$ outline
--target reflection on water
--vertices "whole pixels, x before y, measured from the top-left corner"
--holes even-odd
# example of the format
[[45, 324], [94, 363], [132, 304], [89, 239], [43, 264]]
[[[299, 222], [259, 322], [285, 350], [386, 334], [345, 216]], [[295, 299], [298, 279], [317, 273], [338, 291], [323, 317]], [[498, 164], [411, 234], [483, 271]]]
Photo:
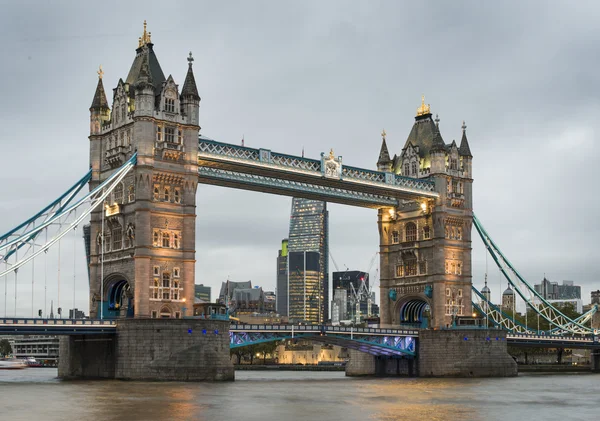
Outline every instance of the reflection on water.
[[600, 375], [585, 374], [559, 375], [524, 375], [517, 378], [499, 379], [411, 379], [403, 378], [369, 379], [346, 378], [343, 372], [236, 372], [236, 381], [227, 383], [173, 383], [106, 381], [61, 381], [56, 379], [56, 369], [29, 368], [24, 370], [0, 371], [0, 419], [13, 421], [30, 420], [78, 420], [83, 419], [106, 420], [242, 420], [247, 421], [290, 420], [375, 420], [379, 421], [424, 420], [548, 420], [597, 419], [597, 404], [600, 393]]

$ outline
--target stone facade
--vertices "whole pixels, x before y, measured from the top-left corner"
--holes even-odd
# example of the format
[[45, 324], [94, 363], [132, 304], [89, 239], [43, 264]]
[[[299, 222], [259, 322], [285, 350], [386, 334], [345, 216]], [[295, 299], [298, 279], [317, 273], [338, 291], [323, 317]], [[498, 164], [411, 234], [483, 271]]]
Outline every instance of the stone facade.
[[91, 214], [90, 284], [90, 318], [146, 317], [182, 317], [186, 313], [191, 315], [194, 298], [195, 266], [195, 202], [197, 183], [197, 159], [199, 124], [199, 98], [192, 69], [192, 57], [188, 58], [188, 72], [181, 92], [171, 76], [165, 78], [154, 52], [149, 34], [144, 30], [131, 69], [125, 81], [120, 78], [113, 92], [112, 110], [108, 105], [104, 91], [101, 72], [90, 113], [90, 164], [92, 171], [90, 190], [95, 188], [137, 151], [137, 165], [107, 199], [103, 209], [98, 209]]
[[480, 330], [472, 329], [454, 330], [424, 330], [419, 333], [418, 346], [418, 376], [423, 377], [508, 377], [517, 375], [517, 364], [507, 352], [506, 332], [499, 330]]
[[381, 325], [415, 324], [444, 327], [452, 324], [456, 317], [471, 315], [471, 231], [473, 215], [472, 182], [472, 157], [466, 136], [466, 127], [464, 123], [461, 144], [443, 142], [439, 129], [439, 119], [432, 120], [429, 106], [422, 105], [418, 111], [413, 128], [400, 155], [390, 158], [384, 136], [378, 166], [379, 171], [393, 172], [398, 175], [429, 180], [435, 182], [435, 191], [440, 194], [438, 200], [403, 201], [398, 208], [378, 209], [378, 225], [380, 237], [380, 304]]
[[120, 319], [115, 334], [111, 335], [74, 336], [60, 337], [60, 350], [59, 377], [67, 379], [78, 378], [95, 378], [175, 381], [234, 380], [234, 369], [229, 357], [229, 323], [225, 321], [190, 319], [173, 320], [157, 319], [138, 319]]

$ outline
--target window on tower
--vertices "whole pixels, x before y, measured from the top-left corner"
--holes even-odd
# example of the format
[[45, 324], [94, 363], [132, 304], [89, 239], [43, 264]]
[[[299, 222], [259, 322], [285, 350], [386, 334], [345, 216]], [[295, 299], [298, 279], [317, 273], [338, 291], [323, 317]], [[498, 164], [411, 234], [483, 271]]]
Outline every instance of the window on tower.
[[170, 236], [168, 232], [163, 232], [162, 237], [162, 247], [169, 248], [170, 248]]
[[113, 229], [112, 233], [113, 245], [113, 250], [120, 250], [122, 247], [122, 230], [121, 226], [118, 226]]
[[417, 241], [417, 229], [416, 225], [412, 222], [408, 222], [410, 223], [407, 223], [405, 228], [406, 234], [406, 241], [409, 242], [413, 241]]
[[183, 143], [183, 132], [181, 128], [179, 128], [178, 131], [178, 143], [181, 144]]
[[416, 176], [418, 175], [417, 168], [417, 164], [416, 162], [412, 162], [411, 166], [412, 168], [411, 167], [412, 173], [412, 175]]
[[161, 126], [157, 126], [156, 134], [156, 138], [157, 142], [162, 142], [162, 128]]
[[429, 226], [425, 226], [423, 229], [423, 239], [426, 240], [430, 239], [430, 235], [431, 235], [430, 231], [430, 227]]
[[133, 184], [128, 187], [128, 202], [130, 203], [135, 201], [135, 188]]
[[123, 195], [124, 191], [122, 183], [118, 183], [113, 192], [113, 201], [115, 204], [119, 204], [123, 203]]
[[165, 111], [167, 112], [174, 113], [175, 111], [175, 100], [170, 98], [165, 98]]
[[181, 194], [180, 189], [176, 187], [175, 189], [174, 187], [174, 202], [179, 204], [180, 202], [181, 204]]
[[404, 174], [405, 176], [409, 176], [410, 174], [409, 172], [410, 168], [408, 163], [406, 163], [404, 167]]
[[398, 231], [393, 231], [392, 234], [392, 244], [399, 244], [400, 240], [400, 236]]
[[168, 272], [164, 272], [162, 276], [162, 299], [166, 299], [166, 300], [170, 299], [170, 292], [171, 280], [170, 273]]
[[173, 127], [165, 127], [165, 141], [169, 143], [175, 143], [175, 128]]
[[154, 185], [153, 196], [154, 201], [159, 201], [160, 199], [160, 186], [158, 185]]
[[163, 200], [167, 202], [171, 201], [170, 200], [170, 188], [169, 186], [165, 186], [164, 189]]

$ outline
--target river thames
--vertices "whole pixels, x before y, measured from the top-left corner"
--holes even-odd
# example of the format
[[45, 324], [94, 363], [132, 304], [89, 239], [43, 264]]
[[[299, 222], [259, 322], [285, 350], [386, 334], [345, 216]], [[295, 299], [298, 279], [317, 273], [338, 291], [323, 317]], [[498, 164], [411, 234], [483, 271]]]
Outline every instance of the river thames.
[[237, 371], [235, 383], [175, 383], [108, 381], [59, 381], [56, 369], [30, 369], [0, 372], [0, 419], [13, 421], [30, 420], [191, 420], [241, 420], [248, 421], [283, 420], [358, 420], [362, 421], [431, 420], [590, 420], [599, 417], [600, 374], [525, 374], [516, 378], [484, 379], [348, 378], [341, 372], [293, 372]]

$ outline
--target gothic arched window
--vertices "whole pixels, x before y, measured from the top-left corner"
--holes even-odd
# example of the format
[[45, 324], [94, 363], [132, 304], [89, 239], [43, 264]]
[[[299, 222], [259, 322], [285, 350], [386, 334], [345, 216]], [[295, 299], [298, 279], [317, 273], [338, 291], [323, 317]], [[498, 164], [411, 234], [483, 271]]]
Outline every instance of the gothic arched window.
[[122, 204], [123, 202], [123, 185], [122, 183], [118, 183], [113, 192], [113, 198], [114, 203], [118, 204]]
[[164, 192], [163, 199], [164, 201], [169, 202], [170, 200], [170, 188], [169, 186], [165, 186], [164, 188]]
[[119, 224], [112, 230], [113, 250], [120, 250], [122, 247], [122, 228]]
[[411, 165], [412, 175], [416, 176], [418, 175], [417, 168], [417, 163], [413, 161]]
[[153, 244], [156, 248], [157, 247], [160, 245], [159, 240], [160, 242], [159, 232], [155, 230], [153, 234]]
[[162, 235], [162, 247], [169, 248], [170, 248], [170, 236], [168, 232], [164, 232]]
[[128, 186], [128, 202], [130, 203], [135, 201], [135, 188], [133, 184], [132, 184]]
[[404, 167], [404, 175], [407, 176], [409, 175], [409, 172], [410, 168], [408, 163], [406, 163]]
[[425, 226], [423, 229], [423, 239], [428, 240], [426, 239], [430, 239], [430, 228], [429, 226]]
[[416, 225], [412, 222], [408, 222], [410, 223], [407, 223], [405, 228], [406, 234], [406, 241], [408, 242], [417, 240], [417, 229]]
[[173, 236], [173, 248], [178, 249], [179, 249], [179, 241], [180, 239], [178, 234], [176, 233], [174, 233]]

